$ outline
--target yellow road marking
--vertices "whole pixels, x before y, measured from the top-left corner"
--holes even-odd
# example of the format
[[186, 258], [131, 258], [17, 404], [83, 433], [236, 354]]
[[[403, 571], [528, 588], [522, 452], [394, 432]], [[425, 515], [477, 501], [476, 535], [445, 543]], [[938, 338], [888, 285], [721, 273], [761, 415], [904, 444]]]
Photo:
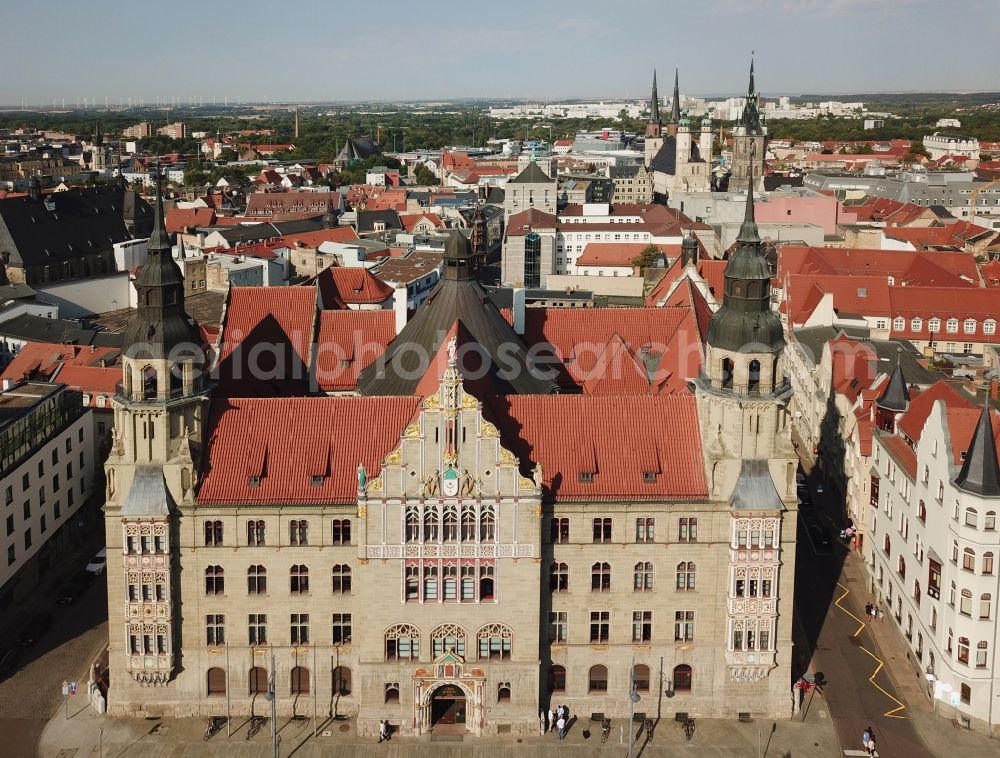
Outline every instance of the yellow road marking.
[[[909, 719], [907, 715], [898, 715], [899, 711], [904, 710], [907, 706], [884, 689], [874, 680], [885, 666], [884, 662], [870, 650], [859, 644], [858, 648], [871, 657], [878, 664], [868, 680], [874, 687], [898, 706], [882, 714], [886, 717], [900, 719]], [[838, 586], [843, 590], [843, 594], [835, 600], [835, 605], [843, 612], [857, 622], [859, 626], [851, 636], [857, 638], [868, 624], [841, 605], [841, 601], [850, 594], [850, 590], [838, 581]]]

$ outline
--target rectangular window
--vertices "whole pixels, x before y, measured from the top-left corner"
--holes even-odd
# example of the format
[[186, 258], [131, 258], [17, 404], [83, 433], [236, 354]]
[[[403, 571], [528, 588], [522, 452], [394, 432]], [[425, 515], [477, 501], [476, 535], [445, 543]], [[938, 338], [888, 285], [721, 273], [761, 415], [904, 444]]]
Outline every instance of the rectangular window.
[[655, 542], [655, 518], [636, 518], [636, 543], [651, 543]]
[[224, 628], [225, 616], [221, 614], [208, 614], [206, 617], [206, 643], [211, 646], [225, 644], [225, 637]]
[[249, 645], [262, 645], [267, 643], [267, 614], [249, 614], [248, 618], [249, 636]]
[[12, 485], [6, 487], [5, 492], [5, 505], [8, 506], [13, 502], [13, 489]]
[[350, 519], [334, 519], [332, 523], [332, 545], [345, 545], [350, 544], [351, 538], [351, 523]]
[[675, 641], [692, 641], [694, 638], [694, 627], [695, 611], [675, 611]]
[[550, 522], [551, 534], [551, 542], [559, 544], [569, 542], [569, 518], [562, 518], [552, 518]]
[[610, 611], [598, 611], [590, 613], [590, 643], [605, 643], [609, 640], [610, 615]]
[[651, 641], [652, 635], [652, 611], [633, 611], [632, 638], [633, 643], [642, 643]]
[[550, 643], [567, 643], [567, 612], [549, 612], [549, 639]]
[[593, 521], [593, 543], [606, 543], [611, 541], [612, 527], [612, 518], [595, 518]]
[[352, 617], [350, 613], [334, 613], [332, 616], [332, 644], [337, 645], [350, 643], [352, 638]]
[[25, 531], [24, 536], [24, 546], [25, 550], [31, 549], [32, 543], [32, 539], [31, 530], [30, 528]]
[[680, 517], [678, 524], [678, 540], [682, 542], [697, 542], [698, 522], [697, 518], [691, 517]]
[[304, 645], [309, 643], [309, 614], [293, 614], [290, 614], [290, 641], [292, 645]]

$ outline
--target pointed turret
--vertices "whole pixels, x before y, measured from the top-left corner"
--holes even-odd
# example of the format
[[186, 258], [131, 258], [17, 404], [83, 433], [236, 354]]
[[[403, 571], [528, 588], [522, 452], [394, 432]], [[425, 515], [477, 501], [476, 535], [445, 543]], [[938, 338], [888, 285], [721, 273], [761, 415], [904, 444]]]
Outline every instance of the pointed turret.
[[876, 402], [878, 408], [898, 413], [904, 412], [907, 408], [910, 400], [909, 393], [899, 358], [882, 394], [878, 398]]
[[758, 95], [755, 88], [754, 67], [754, 62], [752, 57], [751, 62], [747, 97], [743, 112], [739, 124], [745, 128], [748, 134], [757, 134], [762, 133], [762, 125], [759, 111], [758, 100]]
[[659, 101], [657, 87], [656, 72], [654, 68], [653, 77], [650, 110], [650, 114], [649, 123], [654, 124], [660, 124]]
[[991, 417], [988, 395], [969, 447], [965, 455], [961, 470], [955, 480], [955, 486], [964, 491], [987, 497], [1000, 497], [1000, 465], [997, 458], [997, 452]]
[[675, 69], [675, 80], [673, 90], [671, 111], [669, 123], [676, 124], [681, 120], [680, 106], [679, 83], [679, 76], [678, 69]]
[[737, 241], [737, 245], [724, 270], [724, 294], [722, 306], [713, 316], [709, 324], [708, 341], [713, 347], [742, 352], [746, 350], [779, 352], [785, 344], [780, 318], [770, 305], [771, 267], [762, 253], [762, 243], [754, 216], [753, 176], [751, 168], [750, 189], [747, 195], [745, 214]]

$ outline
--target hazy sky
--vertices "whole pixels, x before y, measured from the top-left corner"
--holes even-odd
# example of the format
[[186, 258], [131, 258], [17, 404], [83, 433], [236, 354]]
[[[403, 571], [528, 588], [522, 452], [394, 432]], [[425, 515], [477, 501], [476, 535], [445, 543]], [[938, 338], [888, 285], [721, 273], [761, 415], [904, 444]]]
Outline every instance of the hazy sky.
[[1000, 90], [1000, 53], [995, 43], [1000, 25], [1000, 0], [503, 0], [297, 0], [173, 1], [61, 0], [56, 3], [3, 1], [3, 76], [0, 80], [0, 103], [48, 103], [64, 97], [67, 105], [84, 98], [115, 101], [142, 97], [149, 106], [158, 98], [270, 100], [418, 99], [478, 96], [558, 98], [645, 95], [653, 66], [660, 70], [661, 94], [668, 94], [674, 66], [680, 67], [682, 91], [695, 95], [742, 92], [751, 49], [757, 52], [758, 87], [765, 95], [913, 90]]

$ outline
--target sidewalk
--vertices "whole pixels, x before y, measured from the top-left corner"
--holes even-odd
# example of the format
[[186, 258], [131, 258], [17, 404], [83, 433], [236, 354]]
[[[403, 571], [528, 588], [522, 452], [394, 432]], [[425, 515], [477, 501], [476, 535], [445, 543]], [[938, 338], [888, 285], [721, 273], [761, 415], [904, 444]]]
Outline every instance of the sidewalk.
[[[884, 620], [868, 624], [869, 628], [888, 670], [902, 698], [906, 702], [908, 714], [922, 741], [936, 755], [960, 755], [964, 758], [996, 757], [1000, 752], [1000, 742], [983, 734], [966, 730], [952, 719], [937, 715], [933, 703], [928, 694], [922, 668], [912, 656], [901, 632], [893, 618], [887, 613]], [[868, 587], [868, 580], [862, 557], [851, 551], [843, 567], [843, 576], [849, 589], [862, 603], [873, 599]]]
[[[61, 712], [47, 724], [38, 745], [38, 758], [165, 758], [169, 756], [229, 756], [235, 758], [264, 758], [271, 755], [270, 723], [248, 742], [245, 719], [234, 720], [232, 737], [227, 738], [225, 728], [206, 743], [203, 739], [206, 720], [196, 719], [129, 720], [100, 717], [87, 708], [64, 718]], [[557, 741], [553, 733], [523, 739], [466, 737], [460, 742], [438, 742], [425, 735], [418, 738], [396, 737], [381, 746], [374, 738], [358, 738], [352, 721], [328, 722], [320, 726], [320, 735], [314, 739], [312, 720], [293, 721], [283, 718], [278, 721], [281, 756], [355, 758], [413, 756], [421, 758], [460, 758], [469, 757], [487, 758], [516, 752], [518, 758], [551, 758], [552, 750], [573, 758], [624, 755], [627, 748], [627, 733], [622, 740], [620, 719], [614, 719], [611, 737], [606, 744], [600, 744], [600, 725], [581, 720], [573, 722], [565, 741]], [[651, 742], [636, 740], [632, 755], [650, 758], [683, 755], [717, 758], [739, 756], [832, 758], [843, 755], [821, 698], [815, 699], [805, 721], [778, 721], [771, 735], [773, 721], [742, 724], [735, 720], [696, 720], [696, 731], [691, 742], [686, 741], [679, 723], [662, 719]]]

